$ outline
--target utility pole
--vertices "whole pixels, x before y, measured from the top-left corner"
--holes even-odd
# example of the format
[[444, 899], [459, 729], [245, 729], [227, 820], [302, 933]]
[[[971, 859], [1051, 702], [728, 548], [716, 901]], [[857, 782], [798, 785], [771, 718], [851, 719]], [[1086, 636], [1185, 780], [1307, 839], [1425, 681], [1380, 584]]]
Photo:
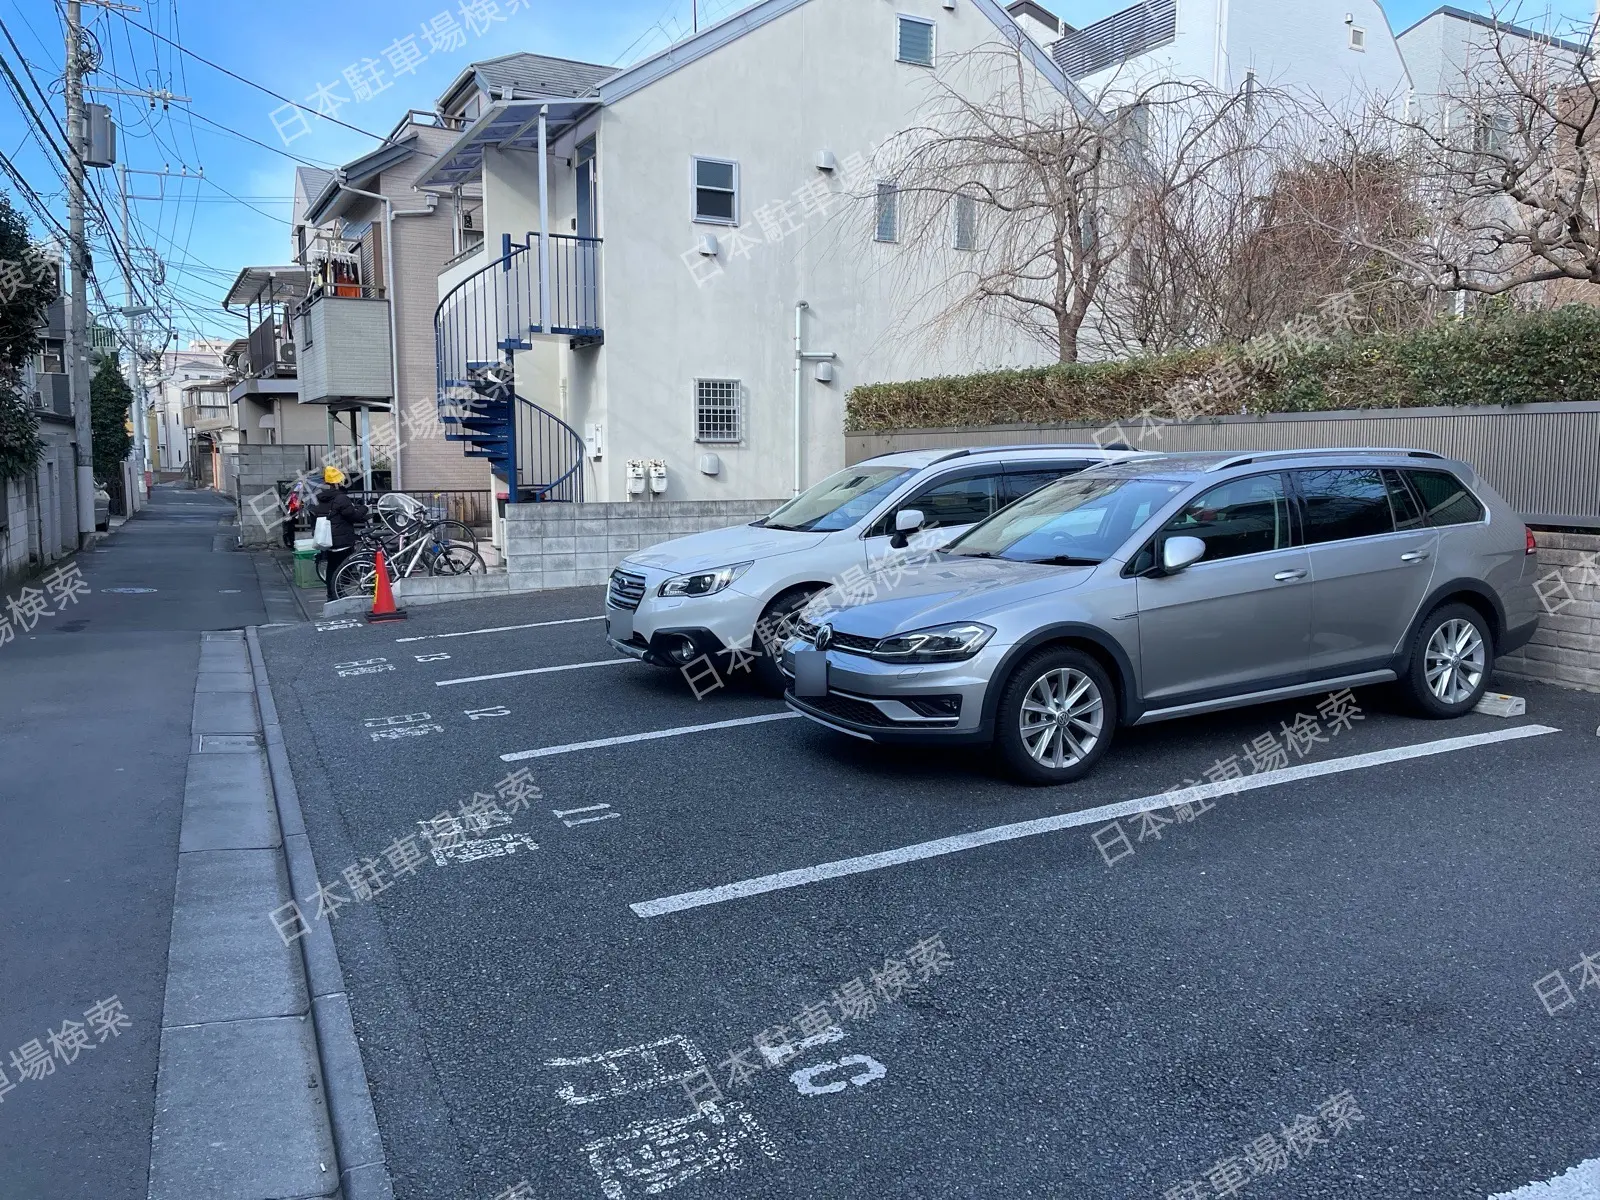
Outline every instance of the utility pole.
[[145, 467], [142, 391], [140, 377], [140, 312], [135, 307], [130, 267], [131, 255], [127, 168], [125, 164], [118, 163], [119, 181], [124, 294], [123, 314], [128, 324], [129, 356], [127, 375], [130, 390], [134, 456], [139, 479], [134, 482], [134, 494], [128, 497], [128, 508], [130, 512], [137, 507], [137, 492]]
[[83, 97], [81, 0], [65, 0], [66, 20], [65, 89], [67, 116], [69, 183], [69, 250], [71, 289], [66, 315], [66, 342], [70, 391], [74, 414], [77, 511], [80, 549], [95, 530], [95, 509], [90, 388], [87, 283], [89, 256], [85, 226], [85, 145], [87, 134]]

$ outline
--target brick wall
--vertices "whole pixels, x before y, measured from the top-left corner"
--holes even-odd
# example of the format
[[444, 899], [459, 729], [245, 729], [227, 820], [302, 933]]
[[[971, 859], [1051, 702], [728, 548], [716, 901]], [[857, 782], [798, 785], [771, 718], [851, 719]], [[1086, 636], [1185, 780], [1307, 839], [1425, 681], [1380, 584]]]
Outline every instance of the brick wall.
[[1539, 577], [1538, 590], [1544, 605], [1537, 633], [1527, 646], [1498, 660], [1497, 669], [1513, 675], [1591, 691], [1600, 691], [1600, 535], [1537, 532]]
[[631, 552], [687, 534], [748, 523], [768, 514], [785, 501], [776, 499], [733, 501], [671, 501], [569, 504], [522, 504], [509, 508], [506, 529], [507, 568], [512, 592], [605, 583], [613, 567]]

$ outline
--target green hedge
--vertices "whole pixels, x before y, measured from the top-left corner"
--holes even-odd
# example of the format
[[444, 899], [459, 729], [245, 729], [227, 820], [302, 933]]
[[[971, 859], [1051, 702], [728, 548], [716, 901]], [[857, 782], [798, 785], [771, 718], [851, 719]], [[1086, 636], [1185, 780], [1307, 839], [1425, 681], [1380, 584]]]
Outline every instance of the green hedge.
[[1243, 347], [1215, 348], [1113, 362], [1073, 364], [855, 387], [848, 395], [845, 422], [847, 432], [1065, 422], [1103, 423], [1148, 413], [1172, 417], [1381, 408], [1493, 405], [1600, 399], [1600, 308], [1574, 304], [1534, 313], [1505, 313], [1448, 321], [1406, 335], [1374, 335], [1315, 342], [1288, 337]]

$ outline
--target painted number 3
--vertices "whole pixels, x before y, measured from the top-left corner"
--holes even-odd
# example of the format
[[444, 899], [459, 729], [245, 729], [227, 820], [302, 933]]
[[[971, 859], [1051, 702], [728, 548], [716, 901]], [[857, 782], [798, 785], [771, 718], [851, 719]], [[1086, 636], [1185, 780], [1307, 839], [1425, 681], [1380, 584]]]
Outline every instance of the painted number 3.
[[[795, 1071], [789, 1077], [801, 1095], [813, 1096], [839, 1092], [851, 1085], [860, 1087], [882, 1078], [888, 1073], [884, 1064], [869, 1056], [856, 1054], [845, 1056], [838, 1060], [821, 1063]], [[819, 1085], [815, 1081], [821, 1076], [837, 1071], [844, 1071], [854, 1067], [861, 1068], [846, 1079], [837, 1079]]]

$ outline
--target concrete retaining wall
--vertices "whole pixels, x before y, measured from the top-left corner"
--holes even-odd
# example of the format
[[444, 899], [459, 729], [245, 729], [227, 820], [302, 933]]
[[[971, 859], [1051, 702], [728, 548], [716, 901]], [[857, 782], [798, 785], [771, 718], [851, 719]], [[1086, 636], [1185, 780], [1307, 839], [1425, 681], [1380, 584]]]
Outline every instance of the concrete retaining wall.
[[509, 508], [506, 525], [506, 561], [512, 592], [606, 583], [612, 569], [628, 554], [674, 537], [751, 522], [769, 513], [785, 501], [773, 500], [686, 501], [562, 504], [522, 504]]
[[1517, 652], [1497, 660], [1497, 669], [1506, 673], [1583, 690], [1600, 691], [1600, 535], [1536, 532], [1538, 544], [1539, 593], [1545, 607], [1534, 640]]

